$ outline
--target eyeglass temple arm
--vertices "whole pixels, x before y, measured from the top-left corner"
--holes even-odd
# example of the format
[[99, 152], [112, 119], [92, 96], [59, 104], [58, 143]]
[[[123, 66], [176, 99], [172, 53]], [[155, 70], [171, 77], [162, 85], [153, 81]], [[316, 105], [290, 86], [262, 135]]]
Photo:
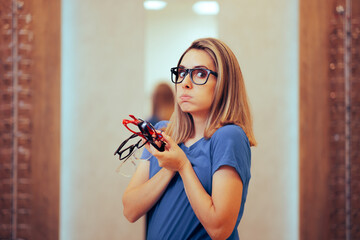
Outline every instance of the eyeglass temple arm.
[[[142, 137], [143, 138], [148, 141], [141, 132], [136, 132], [131, 129], [126, 125], [129, 124], [134, 124], [138, 126], [144, 122], [144, 121], [138, 119], [134, 116], [132, 115], [128, 115], [134, 120], [130, 120], [124, 119], [123, 121], [123, 125], [131, 132], [137, 135]], [[150, 142], [157, 150], [162, 152], [163, 151], [165, 150], [165, 143], [162, 141], [160, 140], [164, 137], [161, 134], [155, 131], [156, 137], [158, 138], [157, 140], [161, 141], [161, 146], [159, 147], [156, 143], [152, 141]], [[115, 153], [114, 156], [116, 153], [115, 151]]]
[[[127, 125], [130, 124], [138, 125], [141, 121], [137, 120], [139, 119], [134, 118], [134, 120], [130, 120], [124, 119], [122, 123], [123, 123], [123, 124], [129, 131], [142, 137], [142, 136], [140, 132], [136, 132], [129, 128]], [[134, 116], [130, 115], [131, 116], [133, 117]]]
[[123, 146], [131, 139], [138, 136], [137, 134], [134, 134], [129, 137], [129, 138], [122, 142], [115, 152], [114, 155], [119, 154], [120, 151]]
[[[148, 135], [152, 136], [154, 134], [156, 135], [155, 140], [151, 137], [151, 139], [147, 139], [148, 142], [152, 145], [159, 151], [161, 151], [161, 152], [165, 150], [165, 142], [162, 141], [163, 137], [162, 134], [157, 132], [156, 129], [148, 122], [144, 121], [138, 124], [139, 128], [144, 136], [148, 136]], [[161, 142], [161, 146], [159, 147], [156, 143], [156, 141], [160, 141]], [[146, 126], [141, 126], [144, 124]], [[147, 125], [148, 123], [150, 126], [150, 127]]]
[[151, 145], [159, 151], [162, 152], [165, 150], [165, 142], [161, 141], [161, 146], [160, 147], [154, 142], [150, 142]]

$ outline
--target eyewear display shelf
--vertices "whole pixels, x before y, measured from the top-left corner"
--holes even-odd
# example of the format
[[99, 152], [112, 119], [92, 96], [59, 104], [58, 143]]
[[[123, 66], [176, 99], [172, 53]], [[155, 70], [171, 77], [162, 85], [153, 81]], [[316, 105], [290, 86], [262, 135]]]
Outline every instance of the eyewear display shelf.
[[360, 1], [356, 0], [301, 0], [300, 5], [300, 105], [300, 204], [300, 240], [351, 240], [360, 239]]
[[33, 35], [32, 37], [31, 24], [32, 16], [28, 12], [23, 1], [0, 1], [0, 14], [1, 28], [0, 45], [1, 67], [0, 78], [0, 136], [1, 140], [0, 145], [0, 190], [1, 194], [0, 201], [0, 239], [29, 239], [31, 232], [30, 220], [32, 207], [31, 180], [31, 130], [32, 122], [31, 118], [32, 100], [32, 77], [31, 73], [32, 61], [31, 56]]
[[13, 240], [48, 239], [59, 239], [59, 178], [60, 172], [60, 13], [61, 5], [59, 0], [44, 1], [40, 0], [0, 0], [0, 7], [0, 168], [0, 239]]

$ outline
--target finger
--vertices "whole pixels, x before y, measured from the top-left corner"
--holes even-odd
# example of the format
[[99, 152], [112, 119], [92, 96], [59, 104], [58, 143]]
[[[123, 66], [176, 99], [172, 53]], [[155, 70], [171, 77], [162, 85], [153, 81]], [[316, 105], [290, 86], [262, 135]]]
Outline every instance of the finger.
[[149, 144], [149, 151], [152, 155], [156, 157], [156, 155], [157, 157], [160, 152], [153, 146], [153, 145]]
[[164, 133], [162, 133], [164, 140], [171, 145], [176, 144], [171, 137]]
[[152, 145], [148, 142], [143, 146], [151, 153], [150, 146]]

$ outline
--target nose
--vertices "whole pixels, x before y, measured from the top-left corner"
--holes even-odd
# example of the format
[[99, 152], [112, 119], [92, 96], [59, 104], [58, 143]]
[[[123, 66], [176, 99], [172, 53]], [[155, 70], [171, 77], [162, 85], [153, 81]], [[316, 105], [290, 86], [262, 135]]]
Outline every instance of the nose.
[[192, 88], [192, 84], [193, 84], [191, 80], [191, 77], [189, 72], [186, 73], [188, 74], [186, 74], [184, 79], [181, 84], [182, 84], [182, 87], [185, 88]]

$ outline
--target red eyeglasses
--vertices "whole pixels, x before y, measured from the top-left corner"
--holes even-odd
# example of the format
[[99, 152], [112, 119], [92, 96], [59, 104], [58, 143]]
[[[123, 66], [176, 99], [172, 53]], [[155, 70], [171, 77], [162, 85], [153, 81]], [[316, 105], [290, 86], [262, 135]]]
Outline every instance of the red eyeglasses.
[[[115, 152], [114, 155], [118, 154], [120, 160], [127, 160], [133, 153], [136, 148], [140, 148], [149, 142], [153, 146], [159, 151], [165, 151], [165, 144], [162, 134], [157, 132], [155, 128], [148, 122], [137, 118], [132, 115], [128, 115], [132, 118], [132, 120], [124, 119], [123, 124], [129, 131], [133, 133], [129, 138], [122, 142], [118, 148]], [[130, 146], [125, 147], [128, 141], [136, 136], [140, 136], [147, 141], [145, 143], [141, 143], [141, 140], [134, 144]]]
[[[128, 130], [144, 139], [154, 146], [157, 150], [162, 151], [164, 151], [165, 147], [165, 143], [163, 142], [163, 138], [162, 134], [157, 132], [150, 122], [145, 121], [139, 118], [139, 119], [133, 116], [134, 115], [128, 115], [133, 119], [131, 120], [123, 119], [123, 124]], [[135, 130], [133, 126], [137, 126], [140, 131], [141, 132]], [[161, 144], [159, 147], [156, 141], [160, 142]]]

